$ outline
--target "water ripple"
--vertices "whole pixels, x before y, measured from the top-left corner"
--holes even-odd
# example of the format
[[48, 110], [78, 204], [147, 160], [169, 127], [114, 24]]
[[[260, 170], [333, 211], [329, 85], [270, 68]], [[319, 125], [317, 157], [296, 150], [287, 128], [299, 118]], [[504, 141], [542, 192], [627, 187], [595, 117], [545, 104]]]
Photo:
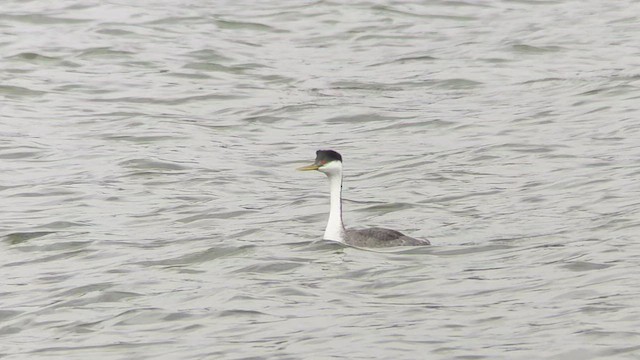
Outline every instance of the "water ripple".
[[[429, 359], [636, 358], [640, 339], [639, 274], [640, 185], [638, 106], [638, 3], [585, 1], [576, 6], [558, 1], [331, 2], [171, 2], [146, 3], [9, 1], [1, 15], [3, 66], [0, 89], [0, 238], [2, 359], [205, 359], [276, 358]], [[324, 175], [295, 172], [321, 148], [333, 148], [344, 154], [344, 221], [355, 226], [385, 226], [432, 240], [431, 247], [360, 249], [321, 239], [327, 218], [328, 190]]]

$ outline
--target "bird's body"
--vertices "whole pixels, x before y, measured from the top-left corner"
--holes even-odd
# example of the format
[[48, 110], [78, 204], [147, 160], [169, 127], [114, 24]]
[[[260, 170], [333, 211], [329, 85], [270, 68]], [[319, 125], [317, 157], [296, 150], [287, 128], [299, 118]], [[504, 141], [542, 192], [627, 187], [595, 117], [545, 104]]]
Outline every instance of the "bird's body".
[[329, 180], [331, 193], [330, 195], [331, 201], [329, 218], [323, 239], [336, 241], [359, 247], [381, 247], [404, 246], [415, 246], [430, 245], [429, 240], [416, 239], [405, 235], [397, 231], [383, 228], [371, 228], [358, 230], [346, 229], [343, 224], [342, 219], [341, 193], [342, 185], [342, 158], [340, 154], [332, 150], [319, 150], [314, 164], [298, 169], [303, 171], [310, 170], [317, 170], [326, 174]]
[[405, 235], [398, 231], [384, 228], [366, 228], [368, 229], [354, 230], [346, 230], [346, 243], [350, 245], [361, 247], [380, 247], [403, 246], [415, 246], [430, 245], [429, 241], [426, 240], [413, 238]]

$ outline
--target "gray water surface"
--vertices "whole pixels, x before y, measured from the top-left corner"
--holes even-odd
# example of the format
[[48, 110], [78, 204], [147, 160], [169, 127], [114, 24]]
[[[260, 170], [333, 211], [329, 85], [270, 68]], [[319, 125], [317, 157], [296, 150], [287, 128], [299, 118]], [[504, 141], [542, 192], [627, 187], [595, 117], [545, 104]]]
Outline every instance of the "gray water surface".
[[[285, 2], [185, 1], [29, 1], [4, 1], [0, 19], [0, 241], [0, 359], [639, 359], [640, 351], [640, 1], [289, 1]], [[328, 186], [323, 174], [295, 172], [295, 168], [311, 161], [320, 147], [341, 151], [345, 167], [345, 223], [354, 227], [385, 226], [431, 240], [433, 247], [372, 251], [321, 241], [328, 210]]]

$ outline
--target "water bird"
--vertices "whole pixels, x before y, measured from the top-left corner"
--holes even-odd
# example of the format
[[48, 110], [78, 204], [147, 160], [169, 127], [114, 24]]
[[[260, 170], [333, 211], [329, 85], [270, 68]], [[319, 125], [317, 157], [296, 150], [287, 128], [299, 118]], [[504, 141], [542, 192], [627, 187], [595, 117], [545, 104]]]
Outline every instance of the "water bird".
[[356, 230], [350, 229], [346, 229], [343, 224], [342, 215], [342, 200], [341, 196], [343, 177], [343, 169], [342, 156], [337, 152], [333, 150], [317, 150], [314, 164], [297, 168], [301, 171], [307, 171], [316, 170], [325, 174], [328, 178], [330, 185], [330, 212], [328, 222], [324, 234], [324, 239], [335, 241], [358, 247], [381, 247], [404, 246], [417, 246], [430, 245], [429, 241], [425, 239], [418, 239], [407, 236], [398, 231], [384, 228], [371, 228]]

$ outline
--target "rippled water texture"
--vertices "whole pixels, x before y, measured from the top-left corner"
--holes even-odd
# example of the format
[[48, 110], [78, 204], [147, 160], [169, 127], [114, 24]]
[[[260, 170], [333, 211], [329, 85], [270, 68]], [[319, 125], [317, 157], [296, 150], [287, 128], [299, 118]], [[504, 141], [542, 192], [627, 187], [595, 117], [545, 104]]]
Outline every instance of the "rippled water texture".
[[[13, 359], [640, 359], [640, 2], [636, 1], [318, 1], [312, 2], [8, 0], [3, 2], [0, 18], [0, 200], [0, 358]], [[433, 247], [369, 251], [321, 241], [328, 210], [328, 187], [323, 174], [293, 171], [313, 159], [318, 148], [333, 148], [344, 154], [346, 223], [355, 227], [384, 226], [432, 240]]]

